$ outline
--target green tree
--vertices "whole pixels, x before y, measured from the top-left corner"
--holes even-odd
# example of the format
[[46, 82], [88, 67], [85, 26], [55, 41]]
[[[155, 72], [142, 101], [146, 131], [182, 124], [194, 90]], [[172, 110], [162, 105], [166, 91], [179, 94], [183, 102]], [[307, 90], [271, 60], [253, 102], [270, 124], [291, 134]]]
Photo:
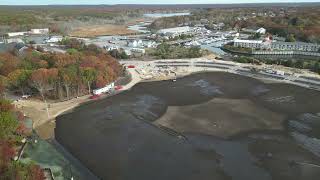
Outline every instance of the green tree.
[[302, 69], [304, 68], [304, 64], [302, 60], [298, 60], [294, 63], [294, 67]]
[[12, 113], [13, 112], [7, 112], [3, 111], [5, 112], [0, 112], [0, 139], [5, 140], [3, 139], [8, 139], [9, 137], [13, 135], [18, 126], [18, 121], [17, 121]]
[[91, 92], [91, 87], [92, 83], [96, 80], [97, 76], [97, 71], [95, 69], [88, 67], [90, 68], [82, 68], [80, 71], [82, 79], [82, 80], [86, 85], [87, 83], [88, 89], [89, 95]]
[[60, 70], [60, 72], [59, 72], [65, 88], [67, 96], [67, 99], [70, 99], [70, 90], [71, 86], [76, 84], [78, 79], [78, 70], [76, 66], [77, 65], [71, 65], [67, 67]]
[[313, 71], [319, 74], [320, 74], [320, 62], [319, 61], [315, 63], [313, 67]]
[[295, 42], [296, 40], [294, 35], [293, 34], [290, 34], [288, 37], [287, 35], [286, 42]]

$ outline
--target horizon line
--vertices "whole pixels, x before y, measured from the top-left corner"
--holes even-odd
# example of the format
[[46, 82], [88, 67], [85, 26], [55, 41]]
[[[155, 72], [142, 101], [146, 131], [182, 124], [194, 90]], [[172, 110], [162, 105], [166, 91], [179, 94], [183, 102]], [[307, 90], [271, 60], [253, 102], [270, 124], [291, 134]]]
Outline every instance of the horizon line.
[[70, 6], [87, 6], [106, 5], [110, 6], [125, 5], [161, 5], [159, 6], [168, 5], [231, 5], [236, 4], [234, 5], [241, 4], [302, 4], [315, 3], [319, 3], [320, 5], [320, 1], [316, 2], [312, 1], [304, 2], [298, 2], [295, 1], [291, 2], [258, 2], [234, 3], [186, 3], [170, 4], [172, 3], [166, 4], [161, 4], [157, 3], [153, 4], [147, 3], [129, 3], [111, 4], [30, 4], [32, 5], [26, 4], [13, 4], [15, 5], [9, 4], [0, 4], [0, 6]]

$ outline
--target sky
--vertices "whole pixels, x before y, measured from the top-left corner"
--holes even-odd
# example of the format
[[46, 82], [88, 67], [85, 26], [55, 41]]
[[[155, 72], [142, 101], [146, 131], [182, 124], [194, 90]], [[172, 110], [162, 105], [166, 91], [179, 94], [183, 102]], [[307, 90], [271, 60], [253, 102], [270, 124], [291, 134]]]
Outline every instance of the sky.
[[219, 4], [240, 3], [275, 3], [296, 2], [320, 2], [320, 0], [0, 0], [0, 5], [40, 5], [61, 4], [114, 4]]

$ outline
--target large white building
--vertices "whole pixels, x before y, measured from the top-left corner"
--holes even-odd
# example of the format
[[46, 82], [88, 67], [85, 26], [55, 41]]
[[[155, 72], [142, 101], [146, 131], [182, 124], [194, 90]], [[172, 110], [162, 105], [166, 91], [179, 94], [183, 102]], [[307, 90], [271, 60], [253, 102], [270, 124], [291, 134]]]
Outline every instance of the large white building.
[[234, 47], [250, 48], [255, 49], [265, 49], [278, 50], [297, 51], [315, 52], [319, 51], [320, 47], [320, 45], [318, 44], [311, 43], [297, 42], [282, 42], [272, 41], [252, 40], [240, 40], [236, 39], [238, 40], [234, 40]]
[[31, 29], [30, 32], [32, 34], [48, 34], [49, 32], [49, 28], [45, 28], [43, 29]]

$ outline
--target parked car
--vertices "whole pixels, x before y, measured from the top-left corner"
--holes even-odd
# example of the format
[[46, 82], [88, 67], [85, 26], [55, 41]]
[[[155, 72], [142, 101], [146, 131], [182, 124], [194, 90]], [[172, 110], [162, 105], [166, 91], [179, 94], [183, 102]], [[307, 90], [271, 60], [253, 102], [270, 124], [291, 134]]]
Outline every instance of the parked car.
[[97, 94], [90, 96], [90, 99], [96, 99], [100, 98], [100, 95], [95, 95]]
[[22, 99], [27, 99], [32, 95], [24, 95], [23, 94]]
[[120, 90], [124, 87], [120, 85], [119, 85], [115, 87], [115, 90]]

